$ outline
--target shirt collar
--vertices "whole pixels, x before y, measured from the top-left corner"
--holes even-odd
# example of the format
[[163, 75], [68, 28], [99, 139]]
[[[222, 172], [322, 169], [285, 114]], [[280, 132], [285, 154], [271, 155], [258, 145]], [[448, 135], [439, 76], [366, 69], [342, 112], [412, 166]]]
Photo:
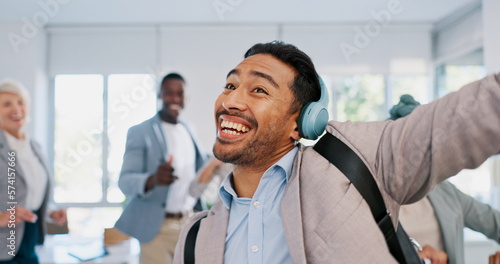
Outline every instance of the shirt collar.
[[[277, 162], [267, 169], [263, 176], [269, 171], [281, 168], [285, 173], [286, 182], [288, 182], [292, 172], [293, 162], [298, 151], [298, 146], [296, 146], [284, 156]], [[233, 185], [233, 173], [231, 172], [223, 181], [220, 186], [219, 193], [222, 201], [229, 210], [231, 202], [234, 197], [238, 197], [234, 190]]]
[[291, 175], [293, 164], [295, 157], [298, 151], [299, 146], [296, 146], [284, 156], [274, 165], [272, 166], [278, 166], [282, 168], [285, 172], [286, 178], [287, 183]]
[[30, 146], [30, 141], [29, 137], [25, 134], [24, 138], [17, 138], [7, 132], [4, 132], [7, 142], [12, 150], [18, 151], [29, 148]]

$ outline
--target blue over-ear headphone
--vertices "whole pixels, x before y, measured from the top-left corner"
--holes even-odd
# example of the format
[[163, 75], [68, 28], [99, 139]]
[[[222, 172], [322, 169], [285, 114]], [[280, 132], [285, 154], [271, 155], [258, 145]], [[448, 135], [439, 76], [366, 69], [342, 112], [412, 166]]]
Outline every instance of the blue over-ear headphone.
[[298, 122], [298, 127], [299, 135], [304, 138], [313, 140], [317, 139], [321, 135], [322, 135], [328, 122], [329, 116], [327, 108], [329, 103], [329, 98], [327, 90], [321, 77], [318, 75], [320, 85], [321, 95], [320, 99], [316, 102], [310, 102], [305, 105], [302, 109], [299, 115]]

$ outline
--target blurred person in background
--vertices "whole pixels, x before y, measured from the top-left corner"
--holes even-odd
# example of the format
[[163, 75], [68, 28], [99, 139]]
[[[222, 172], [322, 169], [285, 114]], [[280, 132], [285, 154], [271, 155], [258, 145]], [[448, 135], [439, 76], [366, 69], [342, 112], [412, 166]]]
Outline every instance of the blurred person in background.
[[222, 162], [213, 156], [204, 166], [198, 173], [197, 178], [190, 184], [189, 191], [191, 195], [195, 198], [199, 198], [205, 208], [209, 209], [220, 199], [218, 190], [222, 181], [232, 170], [232, 164]]
[[[465, 264], [463, 229], [467, 227], [483, 234], [496, 242], [500, 242], [500, 212], [462, 192], [447, 180], [439, 184], [424, 198], [414, 203], [401, 206], [399, 220], [409, 236], [415, 239], [423, 248], [419, 253], [422, 258], [433, 264]], [[400, 102], [390, 109], [390, 120], [396, 120], [408, 115], [421, 104], [410, 95], [406, 94], [400, 97]], [[495, 259], [495, 255], [489, 259]]]
[[52, 187], [52, 178], [49, 172], [47, 163], [38, 144], [29, 138], [24, 129], [27, 120], [29, 104], [29, 97], [27, 91], [19, 82], [8, 80], [0, 83], [0, 196], [0, 240], [7, 245], [0, 248], [0, 263], [39, 263], [35, 250], [35, 245], [43, 243], [46, 230], [46, 216], [60, 226], [67, 221], [65, 210], [61, 209], [48, 212], [48, 204], [50, 199]]
[[184, 107], [185, 91], [185, 82], [183, 77], [176, 73], [169, 73], [162, 79], [159, 96], [163, 100], [162, 109], [153, 117], [136, 126], [131, 127], [128, 132], [125, 152], [119, 180], [119, 187], [129, 200], [121, 216], [115, 224], [116, 228], [126, 234], [138, 238], [141, 248], [141, 264], [168, 264], [172, 262], [176, 243], [182, 227], [187, 219], [192, 213], [197, 200], [189, 194], [189, 186], [196, 177], [197, 171], [202, 167], [208, 156], [201, 149], [192, 125], [186, 120], [181, 118], [180, 114]]

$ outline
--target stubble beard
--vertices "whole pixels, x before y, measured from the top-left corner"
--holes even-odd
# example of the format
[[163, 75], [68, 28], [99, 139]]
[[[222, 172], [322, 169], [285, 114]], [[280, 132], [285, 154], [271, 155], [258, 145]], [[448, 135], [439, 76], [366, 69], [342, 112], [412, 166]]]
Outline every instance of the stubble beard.
[[248, 141], [241, 147], [237, 149], [231, 149], [232, 142], [217, 138], [213, 148], [214, 157], [226, 163], [230, 163], [234, 165], [247, 165], [258, 166], [263, 163], [272, 158], [272, 153], [276, 150], [278, 142], [277, 136], [280, 128], [278, 125], [273, 125], [268, 131], [260, 136]]

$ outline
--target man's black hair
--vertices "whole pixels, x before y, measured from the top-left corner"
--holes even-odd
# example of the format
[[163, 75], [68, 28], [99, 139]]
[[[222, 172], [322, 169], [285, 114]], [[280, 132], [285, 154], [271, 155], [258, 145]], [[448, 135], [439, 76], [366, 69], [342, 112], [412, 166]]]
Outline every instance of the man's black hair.
[[164, 83], [168, 80], [174, 79], [176, 80], [180, 80], [185, 83], [185, 81], [183, 77], [179, 74], [174, 72], [167, 74], [162, 80], [160, 87], [163, 86]]
[[314, 65], [311, 60], [310, 57], [293, 45], [278, 41], [275, 41], [267, 43], [259, 43], [254, 45], [245, 53], [244, 58], [246, 58], [256, 54], [269, 54], [290, 66], [296, 71], [296, 76], [293, 83], [289, 85], [295, 98], [291, 105], [290, 111], [293, 113], [301, 109], [306, 104], [314, 101], [318, 101], [321, 95], [319, 80]]

